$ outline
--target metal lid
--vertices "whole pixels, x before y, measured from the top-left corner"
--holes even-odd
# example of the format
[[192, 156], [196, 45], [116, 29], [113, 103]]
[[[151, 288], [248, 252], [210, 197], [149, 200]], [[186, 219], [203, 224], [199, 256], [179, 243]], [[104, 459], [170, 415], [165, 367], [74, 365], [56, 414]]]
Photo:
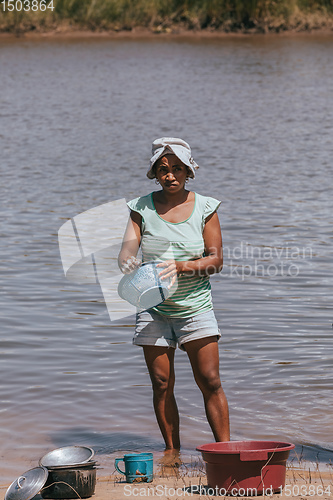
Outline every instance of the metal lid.
[[29, 500], [39, 493], [39, 492], [43, 487], [47, 479], [48, 475], [48, 470], [44, 467], [37, 467], [27, 471], [23, 474], [10, 485], [5, 495], [5, 500]]

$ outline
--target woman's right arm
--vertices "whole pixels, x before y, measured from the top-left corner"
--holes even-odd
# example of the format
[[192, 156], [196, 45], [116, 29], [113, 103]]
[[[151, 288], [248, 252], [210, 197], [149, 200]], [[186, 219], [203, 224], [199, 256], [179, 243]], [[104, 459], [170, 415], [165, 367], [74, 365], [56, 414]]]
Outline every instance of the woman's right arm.
[[118, 256], [118, 264], [120, 269], [123, 273], [127, 273], [131, 272], [138, 267], [141, 263], [136, 257], [140, 246], [141, 238], [141, 229], [142, 217], [138, 212], [131, 211], [129, 219], [122, 243], [121, 249]]

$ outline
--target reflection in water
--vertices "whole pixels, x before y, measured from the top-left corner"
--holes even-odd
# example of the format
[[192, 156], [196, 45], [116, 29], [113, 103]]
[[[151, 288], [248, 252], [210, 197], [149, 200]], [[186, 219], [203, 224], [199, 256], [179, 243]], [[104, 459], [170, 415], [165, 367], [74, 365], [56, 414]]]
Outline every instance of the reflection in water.
[[[282, 439], [305, 445], [304, 457], [328, 461], [333, 444], [331, 424], [332, 390], [331, 382], [332, 346], [332, 270], [328, 249], [332, 246], [331, 218], [332, 208], [331, 143], [333, 118], [332, 95], [332, 38], [247, 37], [215, 40], [83, 40], [1, 41], [0, 61], [2, 82], [1, 107], [3, 242], [2, 262], [3, 284], [1, 291], [2, 329], [0, 353], [3, 376], [0, 385], [1, 410], [1, 482], [8, 483], [36, 462], [48, 450], [67, 444], [88, 444], [98, 449], [105, 473], [113, 472], [110, 454], [125, 450], [150, 450], [162, 453], [162, 442], [153, 415], [150, 384], [140, 349], [131, 345], [134, 316], [110, 323], [99, 285], [75, 285], [64, 279], [57, 241], [58, 229], [69, 219], [82, 212], [119, 198], [131, 199], [157, 188], [145, 177], [152, 139], [165, 135], [187, 139], [201, 168], [189, 188], [222, 200], [220, 215], [224, 235], [225, 261], [223, 273], [212, 278], [214, 305], [223, 336], [220, 344], [222, 381], [229, 400], [233, 439]], [[199, 392], [193, 380], [185, 353], [178, 352], [176, 393], [181, 415], [181, 433], [185, 457], [195, 454], [195, 446], [212, 440]]]

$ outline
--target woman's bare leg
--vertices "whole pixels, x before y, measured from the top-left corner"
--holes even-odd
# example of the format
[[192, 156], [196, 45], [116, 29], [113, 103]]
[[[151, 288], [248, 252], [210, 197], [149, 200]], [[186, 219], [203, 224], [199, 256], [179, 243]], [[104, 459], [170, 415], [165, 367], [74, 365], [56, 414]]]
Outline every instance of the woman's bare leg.
[[180, 446], [179, 427], [179, 416], [173, 390], [175, 381], [174, 364], [174, 359], [175, 349], [155, 346], [144, 346], [143, 349], [146, 362], [149, 372], [152, 384], [153, 392], [153, 401], [156, 418], [166, 445], [166, 450], [179, 450]]
[[191, 341], [183, 344], [189, 357], [196, 382], [203, 395], [207, 419], [211, 427], [214, 437], [216, 441], [230, 441], [229, 414], [227, 400], [221, 385], [219, 370], [219, 359], [218, 344], [215, 336], [205, 338]]

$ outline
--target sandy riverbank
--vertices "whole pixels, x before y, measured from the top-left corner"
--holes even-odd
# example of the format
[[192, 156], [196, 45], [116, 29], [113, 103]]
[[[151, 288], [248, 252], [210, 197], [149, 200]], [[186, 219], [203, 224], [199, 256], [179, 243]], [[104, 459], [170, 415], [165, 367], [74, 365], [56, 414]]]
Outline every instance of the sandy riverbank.
[[[155, 474], [153, 482], [149, 483], [137, 483], [129, 484], [124, 481], [123, 476], [111, 474], [108, 476], [97, 477], [97, 482], [95, 494], [92, 498], [94, 500], [122, 500], [128, 498], [157, 498], [161, 500], [179, 500], [184, 498], [203, 499], [223, 498], [214, 494], [212, 490], [206, 490], [207, 481], [204, 473], [191, 476], [178, 473], [175, 469], [168, 472], [159, 471]], [[286, 482], [286, 486], [282, 494], [277, 493], [269, 496], [274, 500], [283, 499], [316, 500], [332, 500], [333, 496], [333, 472], [310, 471], [304, 469], [292, 468], [287, 471]], [[2, 486], [0, 489], [0, 496], [4, 498], [7, 486]], [[36, 495], [36, 500], [41, 499], [40, 495]], [[239, 498], [250, 498], [248, 497], [236, 497]]]
[[299, 31], [295, 30], [289, 30], [278, 33], [269, 33], [263, 34], [252, 32], [230, 32], [203, 30], [189, 30], [181, 29], [168, 32], [156, 32], [146, 28], [136, 28], [130, 31], [94, 31], [63, 26], [45, 31], [32, 30], [32, 31], [0, 32], [0, 40], [12, 40], [17, 39], [40, 40], [44, 39], [53, 40], [66, 40], [97, 39], [132, 40], [143, 40], [147, 39], [154, 40], [170, 39], [177, 40], [206, 40], [240, 38], [267, 38], [300, 38], [304, 37], [309, 38], [315, 38], [328, 37], [333, 39], [333, 29], [325, 28], [320, 29]]
[[242, 28], [233, 30], [208, 28], [204, 29], [196, 28], [190, 29], [180, 24], [152, 27], [135, 26], [130, 29], [101, 29], [103, 28], [90, 29], [79, 24], [74, 24], [67, 20], [54, 24], [52, 23], [39, 26], [38, 24], [32, 26], [22, 22], [12, 26], [0, 25], [0, 38], [15, 38], [19, 37], [30, 38], [60, 38], [64, 37], [69, 38], [114, 38], [118, 39], [145, 38], [203, 38], [205, 39], [210, 38], [251, 37], [255, 36], [260, 37], [269, 37], [276, 36], [280, 37], [307, 36], [333, 36], [333, 15], [325, 18], [323, 16], [317, 19], [314, 15], [309, 19], [305, 18], [299, 24], [295, 23], [288, 26], [278, 27], [270, 26], [262, 28], [257, 27], [252, 29]]

